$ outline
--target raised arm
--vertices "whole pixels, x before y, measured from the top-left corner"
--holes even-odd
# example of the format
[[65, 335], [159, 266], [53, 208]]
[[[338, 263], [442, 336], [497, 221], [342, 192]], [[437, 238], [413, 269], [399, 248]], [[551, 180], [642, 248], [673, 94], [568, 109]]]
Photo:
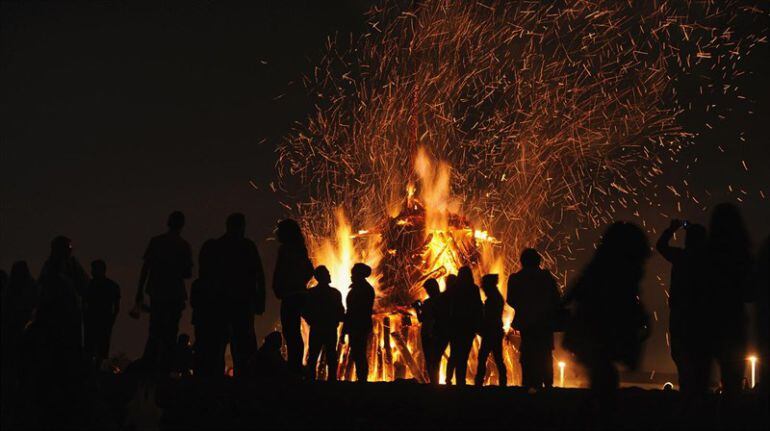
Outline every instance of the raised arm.
[[671, 222], [669, 227], [663, 231], [656, 244], [656, 248], [658, 251], [667, 261], [672, 262], [676, 259], [676, 255], [682, 249], [670, 246], [669, 244], [675, 232], [682, 226], [682, 222], [674, 218]]

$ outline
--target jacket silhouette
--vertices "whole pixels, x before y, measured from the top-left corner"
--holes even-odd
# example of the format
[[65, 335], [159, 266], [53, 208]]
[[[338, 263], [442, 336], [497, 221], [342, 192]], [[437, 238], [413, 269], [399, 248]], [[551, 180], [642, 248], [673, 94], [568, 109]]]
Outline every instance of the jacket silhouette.
[[342, 302], [342, 294], [335, 288], [330, 286], [331, 278], [329, 271], [324, 265], [316, 268], [314, 277], [319, 283], [308, 291], [303, 316], [310, 327], [308, 356], [307, 363], [309, 377], [315, 380], [317, 364], [322, 349], [325, 353], [327, 369], [327, 380], [334, 382], [337, 378], [337, 331], [339, 323], [343, 321], [345, 312]]
[[507, 302], [515, 311], [512, 327], [520, 332], [521, 339], [520, 352], [523, 386], [530, 388], [551, 387], [553, 383], [553, 368], [552, 351], [554, 346], [553, 337], [554, 324], [559, 306], [560, 296], [556, 282], [550, 271], [540, 268], [542, 258], [535, 249], [527, 249], [522, 252], [520, 259], [522, 266], [521, 270], [510, 276], [508, 281]]
[[301, 374], [304, 345], [301, 332], [301, 317], [304, 305], [307, 284], [312, 277], [314, 268], [309, 258], [303, 234], [297, 222], [291, 219], [285, 219], [278, 223], [276, 235], [280, 245], [273, 278], [273, 290], [276, 296], [281, 302], [280, 316], [283, 334], [287, 347], [288, 364], [289, 370], [297, 375]]
[[375, 297], [375, 293], [373, 288], [366, 279], [372, 272], [370, 267], [361, 263], [356, 263], [351, 270], [351, 287], [346, 299], [347, 308], [342, 331], [343, 335], [347, 334], [350, 345], [350, 355], [355, 365], [357, 382], [366, 382], [368, 377], [368, 366], [367, 347], [368, 339], [372, 331], [372, 316]]
[[212, 280], [214, 288], [215, 303], [222, 307], [220, 315], [225, 331], [220, 334], [224, 338], [219, 344], [220, 351], [217, 356], [224, 356], [226, 343], [230, 342], [235, 376], [241, 376], [247, 372], [249, 359], [254, 355], [257, 349], [256, 335], [254, 331], [254, 314], [263, 314], [265, 305], [265, 278], [259, 253], [255, 244], [245, 236], [246, 221], [244, 214], [234, 213], [227, 218], [226, 233], [215, 241], [207, 243], [206, 259], [212, 258]]
[[620, 363], [633, 370], [638, 366], [644, 339], [649, 335], [649, 322], [647, 314], [639, 300], [640, 292], [640, 282], [644, 274], [644, 265], [650, 253], [646, 236], [640, 228], [630, 223], [616, 221], [605, 232], [591, 260], [585, 267], [572, 287], [565, 295], [564, 302], [573, 306], [574, 314], [564, 336], [563, 346], [572, 351], [588, 372], [592, 392], [604, 413], [609, 415], [614, 409], [614, 402], [619, 383], [618, 373], [614, 363]]
[[145, 289], [150, 298], [150, 317], [148, 338], [145, 348], [143, 359], [154, 366], [159, 372], [166, 373], [171, 371], [175, 346], [179, 327], [179, 321], [187, 299], [185, 280], [191, 277], [193, 264], [190, 245], [180, 235], [185, 222], [184, 214], [177, 211], [170, 215], [167, 223], [168, 232], [152, 238], [145, 252], [135, 301], [136, 305], [135, 310], [143, 306]]
[[192, 283], [190, 293], [190, 303], [192, 310], [192, 323], [194, 327], [195, 339], [193, 361], [194, 375], [203, 378], [214, 378], [223, 376], [225, 365], [223, 351], [225, 350], [228, 337], [225, 320], [225, 301], [216, 282], [217, 263], [216, 238], [205, 241], [199, 252], [198, 266], [199, 274], [197, 279]]
[[91, 263], [92, 273], [92, 278], [86, 291], [85, 300], [84, 328], [85, 340], [85, 350], [88, 354], [96, 359], [97, 363], [109, 357], [110, 342], [113, 326], [120, 307], [120, 286], [106, 276], [106, 263], [100, 259]]
[[483, 313], [483, 307], [478, 286], [474, 282], [470, 267], [462, 267], [458, 272], [457, 284], [450, 296], [451, 308], [451, 322], [450, 326], [451, 348], [451, 361], [454, 368], [455, 384], [462, 386], [466, 385], [467, 363], [475, 335], [481, 328]]
[[483, 311], [483, 319], [481, 330], [482, 342], [479, 350], [475, 380], [476, 386], [482, 386], [486, 375], [486, 365], [488, 356], [491, 352], [497, 368], [499, 386], [507, 386], [507, 372], [503, 355], [503, 338], [504, 334], [502, 318], [505, 302], [497, 287], [499, 279], [498, 274], [487, 274], [482, 277], [482, 288], [486, 296]]
[[69, 238], [58, 236], [51, 243], [51, 254], [44, 264], [39, 279], [41, 290], [35, 321], [36, 325], [40, 330], [45, 347], [42, 353], [43, 373], [61, 379], [69, 377], [77, 370], [82, 356], [83, 341], [82, 336], [82, 298], [89, 280], [87, 275], [77, 260], [72, 255], [72, 246]]

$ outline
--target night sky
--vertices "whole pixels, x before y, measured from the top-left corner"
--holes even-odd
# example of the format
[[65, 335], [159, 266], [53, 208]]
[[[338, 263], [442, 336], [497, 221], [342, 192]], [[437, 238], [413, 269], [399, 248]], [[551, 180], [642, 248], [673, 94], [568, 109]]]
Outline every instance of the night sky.
[[[123, 310], [116, 325], [112, 351], [139, 356], [146, 336], [147, 315], [139, 323], [127, 317], [134, 295], [143, 252], [150, 237], [164, 231], [167, 214], [178, 209], [188, 215], [184, 235], [196, 251], [205, 240], [222, 234], [226, 215], [237, 210], [247, 215], [249, 236], [257, 242], [269, 275], [272, 271], [276, 246], [270, 239], [273, 227], [284, 211], [269, 186], [274, 177], [275, 146], [296, 121], [301, 121], [312, 109], [299, 82], [321, 52], [327, 35], [364, 31], [364, 2], [216, 2], [194, 1], [174, 3], [1, 2], [2, 31], [0, 202], [0, 267], [7, 271], [14, 260], [27, 260], [36, 276], [48, 252], [50, 240], [59, 233], [73, 238], [75, 254], [85, 267], [94, 258], [105, 258], [109, 275], [123, 287]], [[735, 116], [711, 129], [702, 128], [703, 119], [692, 115], [687, 124], [701, 132], [697, 147], [684, 152], [682, 161], [698, 156], [698, 163], [686, 171], [681, 162], [665, 174], [662, 184], [687, 178], [705, 206], [739, 198], [755, 242], [770, 234], [770, 202], [758, 193], [770, 194], [770, 141], [766, 132], [770, 119], [769, 52], [765, 45], [743, 66], [751, 72], [741, 83], [752, 98], [750, 116], [737, 107]], [[665, 299], [657, 275], [667, 282], [669, 272], [660, 257], [653, 257], [645, 284], [645, 301], [662, 318], [648, 347], [647, 369], [673, 370], [665, 348]], [[661, 209], [645, 208], [641, 210], [658, 231], [669, 223], [660, 213], [674, 213], [677, 200], [663, 189], [659, 191]], [[260, 338], [278, 322], [277, 300], [268, 292], [268, 312], [256, 321]], [[706, 223], [707, 216], [700, 207], [684, 207], [685, 218]], [[188, 310], [183, 319], [183, 331], [191, 332]], [[583, 239], [589, 246], [599, 233], [590, 233]], [[740, 160], [749, 162], [750, 172], [743, 171]], [[746, 143], [736, 140], [739, 132], [745, 132]], [[576, 267], [589, 255], [577, 256]], [[768, 26], [767, 16], [756, 25]]]

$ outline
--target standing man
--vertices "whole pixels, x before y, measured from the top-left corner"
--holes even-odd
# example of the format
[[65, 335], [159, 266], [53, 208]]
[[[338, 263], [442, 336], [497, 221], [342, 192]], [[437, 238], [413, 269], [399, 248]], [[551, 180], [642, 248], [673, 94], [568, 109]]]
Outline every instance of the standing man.
[[372, 317], [375, 294], [373, 287], [369, 284], [366, 278], [371, 275], [372, 270], [368, 265], [361, 263], [356, 263], [351, 270], [351, 287], [346, 299], [347, 309], [342, 331], [343, 337], [347, 333], [350, 345], [350, 354], [355, 365], [357, 382], [366, 382], [368, 377], [367, 341], [372, 331]]
[[[263, 314], [265, 309], [265, 278], [260, 256], [257, 248], [253, 241], [245, 236], [246, 219], [242, 213], [233, 213], [226, 220], [226, 233], [215, 242], [214, 247], [215, 260], [214, 275], [215, 285], [219, 291], [216, 295], [222, 298], [224, 324], [226, 332], [224, 336], [229, 335], [235, 376], [242, 376], [246, 372], [248, 361], [257, 352], [257, 344], [254, 326], [254, 316]], [[222, 351], [218, 353], [222, 358], [226, 352]], [[219, 345], [224, 349], [226, 340]]]
[[560, 298], [558, 287], [554, 278], [548, 270], [540, 268], [542, 258], [537, 251], [530, 248], [523, 251], [520, 258], [522, 267], [520, 271], [510, 276], [508, 282], [507, 302], [515, 311], [513, 327], [521, 333], [520, 360], [522, 370], [523, 386], [533, 390], [553, 387], [553, 363], [552, 352], [554, 345], [553, 334]]
[[482, 277], [482, 290], [484, 291], [486, 298], [484, 305], [484, 312], [481, 330], [482, 340], [478, 356], [477, 367], [477, 372], [475, 378], [475, 382], [476, 386], [482, 386], [486, 373], [486, 364], [489, 353], [492, 353], [498, 372], [498, 385], [503, 387], [507, 385], [507, 372], [503, 356], [503, 334], [504, 336], [502, 317], [505, 302], [501, 294], [498, 289], [499, 276], [496, 274], [487, 274]]
[[436, 326], [438, 310], [437, 309], [441, 294], [439, 285], [436, 279], [430, 278], [424, 282], [423, 286], [428, 297], [424, 302], [416, 301], [414, 306], [418, 319], [421, 323], [420, 332], [422, 349], [425, 360], [425, 367], [431, 383], [438, 384], [438, 371], [441, 355], [438, 351], [439, 350], [436, 331]]
[[671, 339], [671, 354], [678, 371], [680, 389], [687, 396], [703, 395], [708, 391], [710, 367], [707, 345], [710, 334], [705, 328], [713, 310], [707, 308], [703, 292], [706, 285], [706, 253], [707, 231], [701, 224], [688, 224], [685, 228], [685, 248], [671, 246], [670, 242], [676, 232], [685, 225], [677, 219], [671, 221], [670, 226], [663, 231], [656, 245], [656, 249], [666, 260], [672, 264], [669, 291], [669, 332]]
[[120, 299], [120, 289], [117, 283], [106, 276], [106, 263], [100, 259], [92, 262], [91, 267], [92, 279], [87, 288], [84, 304], [85, 330], [85, 352], [93, 359], [97, 365], [109, 357], [111, 334], [115, 320], [119, 311]]
[[337, 381], [337, 331], [339, 324], [344, 318], [345, 310], [342, 304], [342, 297], [340, 292], [330, 285], [331, 277], [328, 269], [324, 266], [317, 266], [314, 276], [318, 283], [308, 291], [306, 304], [303, 316], [310, 326], [309, 345], [307, 364], [308, 375], [311, 380], [316, 379], [316, 371], [321, 349], [325, 350], [327, 370], [327, 381]]
[[131, 315], [137, 319], [139, 315], [139, 311], [143, 306], [145, 289], [150, 297], [150, 319], [148, 339], [145, 348], [143, 359], [160, 372], [167, 374], [171, 371], [178, 331], [179, 322], [187, 297], [184, 280], [191, 277], [193, 263], [190, 245], [180, 236], [186, 220], [182, 212], [176, 210], [168, 217], [168, 231], [151, 239], [145, 253], [135, 300], [136, 306]]
[[483, 315], [483, 305], [478, 287], [475, 283], [471, 269], [466, 265], [459, 269], [457, 277], [457, 283], [450, 297], [451, 309], [451, 332], [450, 361], [454, 368], [455, 385], [462, 386], [466, 385], [467, 366], [474, 339], [481, 326]]

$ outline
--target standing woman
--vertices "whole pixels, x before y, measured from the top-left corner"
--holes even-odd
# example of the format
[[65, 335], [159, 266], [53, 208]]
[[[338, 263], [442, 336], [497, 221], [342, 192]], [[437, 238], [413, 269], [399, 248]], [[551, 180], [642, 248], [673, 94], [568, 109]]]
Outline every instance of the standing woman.
[[707, 309], [714, 311], [713, 318], [709, 320], [711, 327], [704, 329], [705, 333], [714, 334], [710, 348], [711, 354], [719, 365], [722, 387], [726, 394], [733, 395], [740, 392], [745, 370], [745, 357], [747, 346], [747, 316], [744, 308], [751, 295], [749, 276], [752, 265], [749, 236], [739, 209], [731, 203], [721, 203], [714, 208], [710, 222], [707, 249]]
[[298, 374], [302, 373], [302, 360], [304, 345], [301, 333], [301, 316], [305, 300], [307, 284], [313, 275], [314, 268], [308, 256], [305, 240], [299, 225], [294, 219], [284, 219], [278, 223], [276, 231], [277, 238], [280, 243], [276, 265], [273, 278], [273, 289], [276, 296], [281, 302], [280, 316], [283, 335], [286, 340], [289, 370]]
[[592, 392], [603, 414], [613, 414], [616, 393], [620, 384], [616, 364], [620, 363], [632, 370], [638, 366], [644, 340], [649, 334], [648, 317], [640, 301], [640, 283], [644, 274], [644, 266], [651, 252], [645, 233], [633, 223], [615, 222], [605, 232], [591, 260], [582, 271], [577, 281], [565, 296], [564, 302], [573, 306], [574, 316], [565, 334], [563, 344], [566, 349], [572, 351], [588, 371]]
[[54, 359], [58, 364], [56, 367], [73, 373], [81, 359], [83, 343], [82, 324], [82, 298], [89, 280], [87, 274], [77, 260], [73, 257], [71, 239], [59, 235], [51, 242], [51, 255], [43, 266], [39, 280], [41, 288], [39, 303], [35, 319], [43, 336], [48, 353], [47, 359], [51, 361], [48, 365], [53, 366]]

